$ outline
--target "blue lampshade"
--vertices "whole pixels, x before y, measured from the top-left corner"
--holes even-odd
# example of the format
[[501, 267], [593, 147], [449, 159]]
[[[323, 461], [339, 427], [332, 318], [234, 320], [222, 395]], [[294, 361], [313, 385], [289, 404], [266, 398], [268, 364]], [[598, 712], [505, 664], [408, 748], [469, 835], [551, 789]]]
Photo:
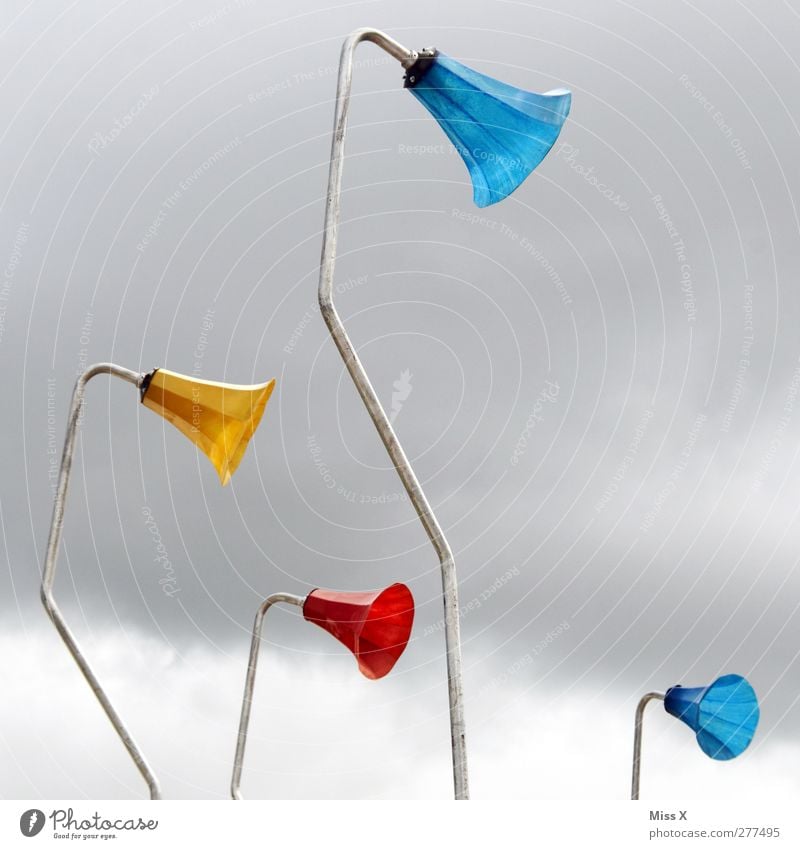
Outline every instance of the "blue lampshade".
[[665, 695], [664, 706], [666, 711], [681, 720], [696, 732], [697, 741], [704, 753], [715, 760], [727, 760], [737, 757], [746, 749], [754, 735], [760, 716], [757, 698], [752, 686], [740, 675], [724, 675], [707, 687], [687, 688], [676, 686], [669, 689]]
[[474, 71], [439, 52], [422, 55], [406, 74], [406, 86], [436, 119], [465, 162], [473, 184], [475, 205], [484, 207], [503, 199], [513, 192], [540, 163], [553, 145], [570, 110], [571, 96], [570, 91], [559, 89], [543, 94], [528, 92], [500, 82]]

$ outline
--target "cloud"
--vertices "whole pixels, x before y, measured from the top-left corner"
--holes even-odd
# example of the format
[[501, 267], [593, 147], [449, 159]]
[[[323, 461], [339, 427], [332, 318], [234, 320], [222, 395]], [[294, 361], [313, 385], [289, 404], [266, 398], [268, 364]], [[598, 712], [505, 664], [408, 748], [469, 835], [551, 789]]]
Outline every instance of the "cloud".
[[[327, 665], [314, 658], [288, 659], [282, 650], [263, 645], [242, 784], [243, 795], [252, 798], [446, 798], [451, 794], [449, 738], [444, 691], [428, 673], [419, 676], [401, 660], [399, 677], [372, 683], [361, 678], [344, 652]], [[633, 702], [576, 691], [565, 697], [552, 687], [523, 687], [513, 679], [474, 690], [467, 706], [473, 798], [625, 798], [629, 792]], [[124, 635], [96, 634], [86, 652], [118, 710], [155, 770], [166, 798], [225, 798], [228, 794], [246, 660], [246, 645], [233, 656], [198, 648], [183, 655], [133, 631]], [[0, 652], [5, 659], [0, 683], [6, 695], [0, 705], [6, 766], [0, 778], [0, 795], [6, 798], [127, 798], [144, 796], [144, 786], [96, 701], [55, 634], [39, 627], [25, 634], [0, 635]], [[791, 799], [800, 789], [794, 766], [800, 747], [774, 738], [760, 739], [736, 762], [720, 764], [708, 760], [697, 748], [690, 733], [656, 706], [646, 715], [642, 798], [721, 799], [759, 795], [774, 799]]]
[[[469, 739], [475, 794], [625, 798], [633, 708], [641, 692], [737, 671], [751, 679], [762, 700], [762, 728], [751, 753], [720, 767], [698, 757], [689, 734], [656, 712], [649, 717], [643, 792], [735, 795], [792, 788], [800, 728], [797, 687], [799, 465], [797, 171], [797, 68], [788, 60], [798, 20], [788, 3], [765, 14], [758, 3], [714, 4], [707, 18], [670, 3], [646, 13], [632, 5], [574, 0], [568, 12], [513, 3], [488, 4], [407, 0], [396, 36], [416, 47], [432, 43], [483, 72], [527, 89], [572, 88], [573, 110], [555, 151], [511, 198], [473, 217], [464, 165], [402, 84], [402, 69], [369, 44], [359, 49], [350, 119], [336, 278], [337, 306], [383, 405], [397, 408], [396, 429], [455, 552], [461, 596]], [[75, 461], [57, 582], [58, 599], [171, 796], [222, 797], [227, 791], [252, 612], [268, 592], [375, 588], [402, 579], [413, 589], [419, 613], [413, 639], [398, 671], [375, 687], [356, 678], [350, 659], [284, 613], [271, 621], [244, 787], [252, 795], [434, 796], [451, 793], [439, 575], [436, 557], [319, 315], [316, 293], [336, 69], [343, 33], [364, 24], [364, 4], [163, 3], [147, 0], [114, 8], [83, 0], [55, 20], [43, 4], [29, 4], [14, 18], [0, 169], [4, 242], [0, 246], [0, 338], [5, 400], [0, 416], [0, 612], [5, 795], [139, 795], [142, 784], [40, 608], [38, 585], [68, 404], [77, 371], [105, 359], [144, 371], [160, 365], [206, 379], [247, 383], [278, 377], [277, 391], [230, 487], [222, 490], [207, 460], [166, 422], [140, 406], [133, 387], [99, 378], [89, 389]], [[562, 621], [570, 629], [543, 646]]]

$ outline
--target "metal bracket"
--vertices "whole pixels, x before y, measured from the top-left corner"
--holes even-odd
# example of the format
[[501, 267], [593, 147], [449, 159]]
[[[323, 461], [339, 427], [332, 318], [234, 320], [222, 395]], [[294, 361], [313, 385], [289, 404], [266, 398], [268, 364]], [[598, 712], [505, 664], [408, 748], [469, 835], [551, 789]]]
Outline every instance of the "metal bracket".
[[414, 63], [408, 67], [404, 79], [404, 88], [412, 88], [423, 78], [433, 64], [438, 53], [437, 48], [425, 48], [417, 54], [418, 57]]

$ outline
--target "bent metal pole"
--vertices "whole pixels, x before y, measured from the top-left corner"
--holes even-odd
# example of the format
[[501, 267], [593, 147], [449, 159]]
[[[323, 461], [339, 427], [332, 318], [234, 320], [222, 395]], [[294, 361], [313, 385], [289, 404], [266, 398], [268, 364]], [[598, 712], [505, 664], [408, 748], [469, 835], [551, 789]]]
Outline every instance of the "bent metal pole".
[[235, 800], [241, 800], [241, 781], [253, 696], [264, 619], [268, 611], [274, 604], [281, 603], [292, 604], [302, 608], [307, 598], [285, 593], [275, 593], [266, 598], [258, 608], [254, 621], [251, 640], [251, 644], [241, 709], [240, 718], [231, 784], [231, 797]]
[[664, 694], [657, 692], [649, 692], [641, 698], [636, 709], [632, 769], [631, 800], [638, 800], [639, 798], [641, 763], [642, 731], [644, 713], [645, 709], [650, 702], [654, 700], [664, 700]]
[[54, 505], [46, 552], [41, 589], [41, 599], [48, 615], [104, 710], [115, 730], [147, 784], [151, 799], [161, 799], [158, 782], [143, 754], [131, 736], [90, 666], [79, 646], [78, 641], [69, 628], [54, 597], [54, 581], [64, 521], [64, 513], [72, 465], [76, 435], [80, 421], [86, 385], [96, 375], [107, 374], [119, 378], [140, 388], [146, 376], [111, 363], [99, 363], [91, 366], [79, 376], [73, 392]]
[[323, 235], [319, 288], [319, 301], [321, 313], [337, 348], [435, 550], [439, 559], [442, 576], [454, 792], [456, 799], [469, 799], [463, 698], [457, 580], [453, 554], [443, 532], [355, 351], [333, 303], [333, 281], [336, 252], [345, 138], [351, 90], [354, 52], [360, 42], [369, 41], [377, 45], [408, 69], [418, 59], [418, 53], [404, 47], [382, 32], [371, 29], [359, 29], [350, 34], [343, 44], [340, 61]]

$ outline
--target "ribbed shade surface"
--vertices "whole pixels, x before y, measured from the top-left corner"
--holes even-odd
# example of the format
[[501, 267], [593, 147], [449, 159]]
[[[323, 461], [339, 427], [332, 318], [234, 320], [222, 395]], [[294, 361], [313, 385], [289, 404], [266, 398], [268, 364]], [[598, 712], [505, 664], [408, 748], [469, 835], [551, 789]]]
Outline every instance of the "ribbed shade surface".
[[756, 695], [751, 685], [740, 675], [726, 675], [719, 678], [710, 686], [696, 688], [672, 687], [666, 693], [664, 704], [666, 711], [680, 719], [696, 732], [697, 741], [704, 753], [716, 760], [729, 760], [741, 754], [751, 742], [758, 724], [760, 713]]
[[396, 583], [383, 590], [370, 592], [342, 592], [315, 588], [307, 597], [303, 609], [304, 617], [327, 631], [347, 647], [356, 657], [360, 671], [369, 679], [380, 679], [391, 670], [407, 645], [414, 619], [414, 601], [411, 592], [404, 584]]
[[472, 180], [475, 205], [484, 207], [503, 199], [513, 192], [541, 162], [553, 145], [570, 110], [571, 94], [563, 88], [542, 94], [525, 91], [476, 72], [443, 54], [438, 53], [415, 72], [412, 67], [407, 75], [407, 87], [436, 119], [465, 162]]
[[275, 386], [275, 380], [256, 385], [239, 385], [200, 380], [159, 368], [149, 375], [143, 388], [142, 403], [166, 419], [202, 450], [214, 465], [223, 486], [227, 484], [241, 461], [247, 446], [261, 419], [268, 400]]

